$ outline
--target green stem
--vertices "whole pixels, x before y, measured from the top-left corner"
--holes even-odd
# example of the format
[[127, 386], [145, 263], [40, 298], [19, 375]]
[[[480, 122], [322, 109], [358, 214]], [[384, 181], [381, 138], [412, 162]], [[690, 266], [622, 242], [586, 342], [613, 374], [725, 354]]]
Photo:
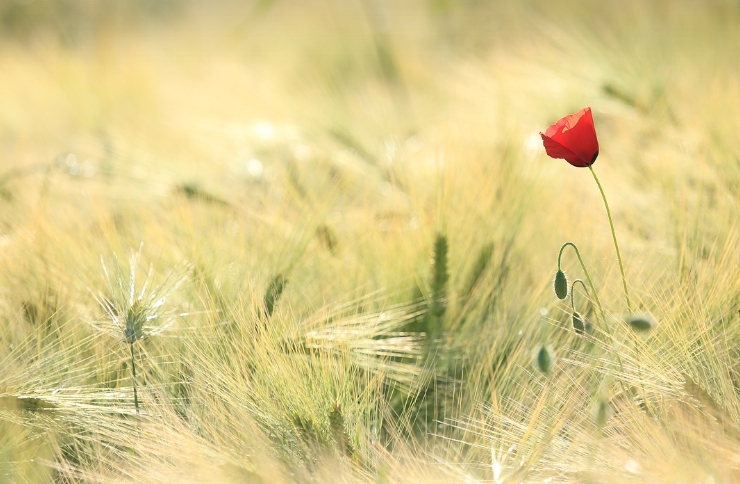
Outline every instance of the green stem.
[[603, 307], [600, 301], [596, 290], [588, 271], [577, 247], [573, 242], [566, 242], [561, 246], [558, 257], [558, 270], [561, 270], [561, 259], [564, 249], [568, 246], [572, 247], [575, 252], [585, 276], [588, 282], [595, 300], [599, 308], [601, 315], [603, 324], [610, 336], [611, 334]]
[[139, 406], [137, 389], [136, 374], [136, 370], [134, 352], [134, 346], [132, 342], [130, 345], [131, 354], [132, 376], [133, 381], [134, 401], [137, 415], [139, 412]]
[[571, 285], [571, 304], [573, 312], [576, 312], [575, 308], [574, 299], [574, 291], [576, 283], [580, 283], [583, 287], [587, 295], [588, 295], [588, 291], [584, 283], [581, 279], [575, 279]]
[[[615, 248], [620, 270], [627, 307], [629, 314], [631, 315], [632, 311], [623, 264], [616, 236], [612, 217], [605, 193], [601, 184], [592, 166], [588, 166], [598, 187], [604, 203], [610, 227]], [[632, 337], [635, 344], [637, 366], [638, 372], [638, 379], [641, 379], [641, 369], [639, 349], [636, 335], [632, 331]], [[643, 401], [647, 410], [648, 408], [648, 402], [643, 384], [640, 385]]]
[[589, 168], [596, 182], [602, 197], [606, 210], [610, 226], [619, 266], [621, 274], [628, 312], [632, 314], [631, 305], [627, 286], [623, 264], [617, 240], [610, 210], [604, 191], [601, 184], [591, 165]]
[[[600, 311], [604, 328], [608, 336], [614, 341], [614, 337], [611, 332], [605, 313], [598, 296], [597, 292], [583, 260], [576, 245], [571, 242], [566, 242], [561, 246], [558, 257], [558, 270], [561, 270], [561, 258], [565, 247], [570, 246], [574, 250], [591, 289], [594, 298]], [[624, 368], [619, 353], [615, 352], [616, 359], [622, 373], [624, 373]], [[620, 379], [620, 385], [627, 394], [626, 389], [623, 382]], [[571, 298], [573, 289], [571, 286]]]

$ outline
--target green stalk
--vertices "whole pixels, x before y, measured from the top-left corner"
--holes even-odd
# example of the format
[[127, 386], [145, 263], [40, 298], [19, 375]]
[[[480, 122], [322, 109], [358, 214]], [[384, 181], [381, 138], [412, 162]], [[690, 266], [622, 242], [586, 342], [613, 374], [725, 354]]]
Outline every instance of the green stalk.
[[[610, 338], [614, 341], [614, 337], [612, 334], [602, 305], [600, 301], [596, 290], [584, 262], [576, 245], [571, 242], [566, 242], [561, 246], [558, 257], [558, 270], [561, 270], [561, 259], [564, 249], [568, 246], [572, 247], [576, 254], [582, 269], [586, 277], [596, 302], [601, 314], [604, 329]], [[624, 373], [624, 368], [619, 353], [615, 352], [616, 359], [622, 373]], [[624, 391], [626, 392], [623, 382], [619, 380]], [[571, 289], [571, 299], [572, 297], [572, 287]]]
[[628, 310], [629, 314], [632, 314], [631, 305], [627, 286], [623, 264], [617, 240], [610, 210], [604, 191], [596, 174], [591, 165], [589, 168], [596, 182], [602, 197], [606, 210], [610, 226], [619, 266]]
[[580, 282], [588, 296], [588, 292], [585, 286], [585, 285], [581, 279], [577, 279], [575, 280], [574, 280], [571, 286], [571, 302], [572, 312], [576, 312], [574, 301], [574, 292], [575, 284]]
[[[592, 166], [588, 166], [598, 187], [604, 203], [608, 218], [615, 248], [620, 270], [626, 302], [629, 314], [632, 314], [631, 304], [629, 296], [623, 264], [616, 236], [612, 217], [605, 193], [601, 184]], [[633, 331], [632, 336], [637, 356], [636, 360], [637, 362], [638, 378], [641, 378], [641, 372], [639, 341]], [[641, 384], [640, 387], [644, 404], [646, 409], [649, 409], [647, 397], [645, 392], [644, 385]]]
[[136, 370], [134, 352], [134, 347], [133, 343], [130, 344], [131, 356], [132, 374], [133, 384], [134, 398], [136, 413], [139, 414], [139, 406], [137, 389], [136, 374]]

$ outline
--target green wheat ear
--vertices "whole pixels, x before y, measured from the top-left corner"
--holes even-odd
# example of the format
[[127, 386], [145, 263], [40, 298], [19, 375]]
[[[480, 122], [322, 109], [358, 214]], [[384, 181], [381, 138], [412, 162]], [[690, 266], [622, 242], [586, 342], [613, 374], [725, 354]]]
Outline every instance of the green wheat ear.
[[567, 299], [568, 291], [568, 285], [567, 278], [564, 272], [559, 269], [556, 273], [553, 285], [556, 296], [561, 300]]
[[137, 299], [133, 303], [128, 309], [126, 313], [124, 335], [127, 343], [132, 344], [136, 341], [144, 338], [143, 327], [150, 315], [149, 313], [151, 310], [145, 303]]
[[482, 247], [478, 257], [470, 273], [466, 291], [466, 296], [470, 297], [475, 287], [483, 275], [491, 260], [494, 251], [494, 247], [493, 243], [488, 243]]
[[338, 449], [342, 454], [349, 455], [353, 454], [352, 444], [347, 437], [346, 432], [346, 426], [341, 404], [342, 403], [336, 403], [332, 408], [329, 414], [329, 420], [331, 435]]
[[432, 287], [433, 295], [432, 310], [432, 314], [437, 317], [443, 316], [446, 310], [446, 294], [447, 284], [449, 277], [447, 266], [448, 266], [448, 244], [447, 237], [439, 233], [435, 241], [434, 252], [434, 261]]
[[267, 317], [271, 316], [277, 303], [282, 295], [283, 292], [288, 281], [282, 274], [277, 274], [272, 280], [268, 286], [264, 296], [263, 303], [265, 314]]

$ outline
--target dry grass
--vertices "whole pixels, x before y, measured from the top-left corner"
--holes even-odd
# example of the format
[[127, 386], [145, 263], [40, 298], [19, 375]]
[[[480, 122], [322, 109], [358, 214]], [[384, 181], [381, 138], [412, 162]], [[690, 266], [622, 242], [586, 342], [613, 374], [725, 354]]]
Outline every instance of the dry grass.
[[[61, 2], [39, 0], [0, 7], [0, 482], [735, 482], [740, 480], [739, 315], [740, 303], [739, 140], [740, 8], [733, 2], [455, 2], [315, 1], [200, 4], [196, 2]], [[562, 115], [592, 105], [602, 150], [595, 167], [610, 199], [634, 306], [659, 322], [651, 333], [636, 337], [626, 324], [620, 276], [600, 196], [588, 172], [545, 157], [537, 133]], [[576, 295], [577, 310], [595, 322], [592, 334], [580, 338], [571, 327], [570, 303], [551, 294], [558, 249], [567, 240], [578, 244], [608, 316], [606, 328], [583, 290]], [[533, 365], [533, 352], [541, 343], [552, 346], [556, 360], [547, 377]], [[143, 338], [127, 339], [125, 322], [131, 311], [144, 318]], [[563, 266], [570, 279], [584, 276], [572, 252], [565, 251]], [[139, 413], [134, 406], [131, 348], [136, 362]]]

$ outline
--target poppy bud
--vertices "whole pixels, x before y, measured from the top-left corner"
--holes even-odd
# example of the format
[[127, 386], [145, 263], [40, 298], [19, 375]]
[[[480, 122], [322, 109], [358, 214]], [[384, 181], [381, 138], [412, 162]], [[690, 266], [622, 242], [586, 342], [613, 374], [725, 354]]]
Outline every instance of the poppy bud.
[[549, 374], [552, 367], [553, 361], [553, 357], [552, 350], [547, 346], [542, 345], [538, 350], [536, 356], [536, 363], [539, 370], [545, 375]]
[[578, 312], [574, 312], [572, 316], [572, 321], [573, 327], [577, 335], [583, 335], [586, 327], [584, 321], [581, 316]]
[[646, 314], [632, 314], [628, 319], [628, 323], [632, 328], [636, 332], [646, 333], [653, 329], [656, 324], [652, 317]]
[[554, 290], [557, 297], [562, 300], [566, 299], [568, 292], [568, 285], [567, 278], [565, 274], [562, 270], [557, 270], [554, 281]]

